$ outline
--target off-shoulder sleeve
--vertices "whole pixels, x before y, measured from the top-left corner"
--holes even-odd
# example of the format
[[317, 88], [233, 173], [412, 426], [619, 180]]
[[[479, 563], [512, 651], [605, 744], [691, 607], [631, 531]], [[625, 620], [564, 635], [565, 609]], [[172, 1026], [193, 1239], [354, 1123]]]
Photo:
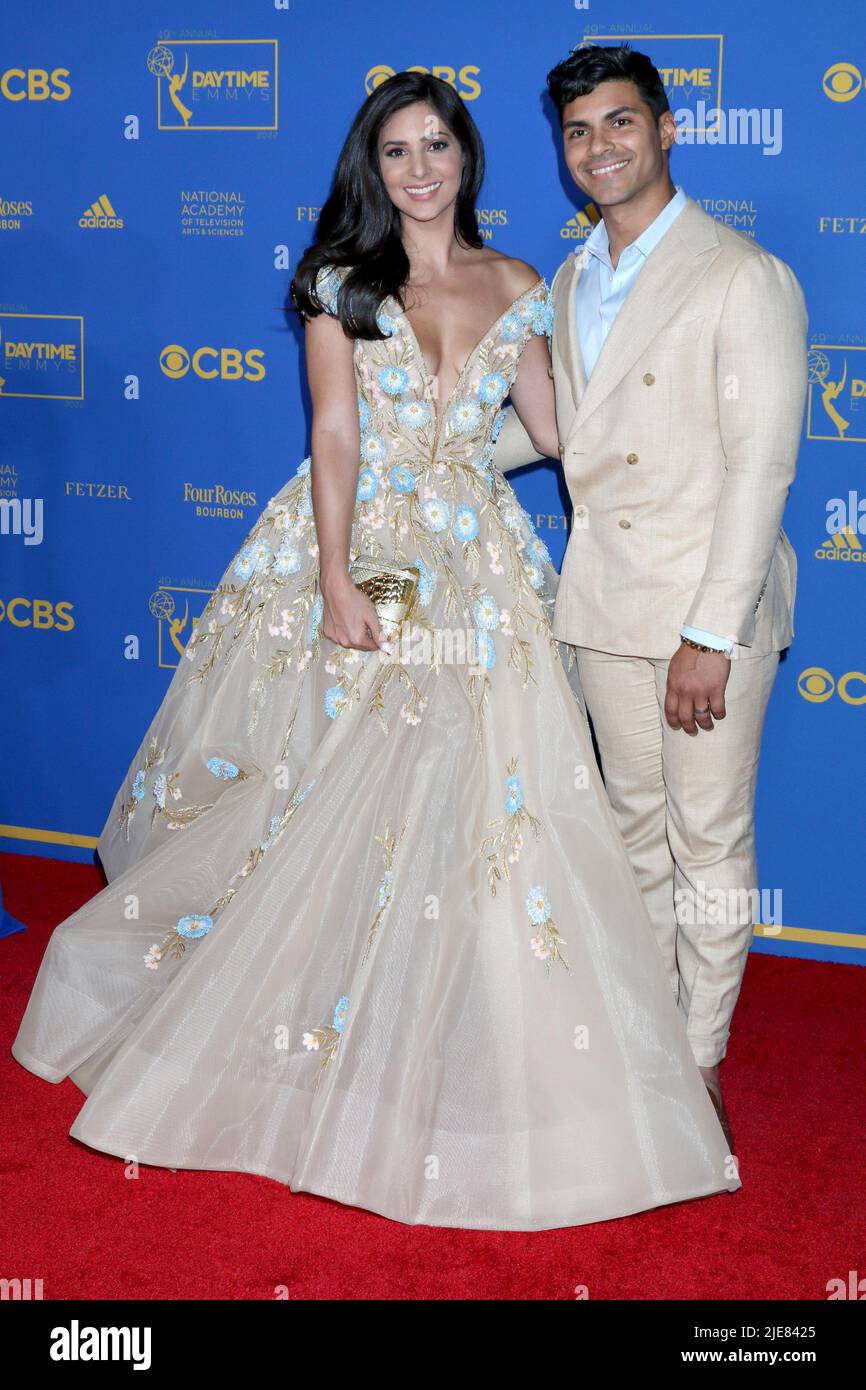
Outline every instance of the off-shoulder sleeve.
[[315, 284], [316, 295], [328, 314], [336, 316], [337, 312], [336, 305], [337, 296], [345, 273], [345, 268], [332, 265], [324, 265], [317, 273]]
[[530, 297], [529, 302], [531, 313], [531, 325], [533, 332], [539, 335], [552, 336], [554, 320], [554, 303], [551, 290], [543, 278], [537, 288]]

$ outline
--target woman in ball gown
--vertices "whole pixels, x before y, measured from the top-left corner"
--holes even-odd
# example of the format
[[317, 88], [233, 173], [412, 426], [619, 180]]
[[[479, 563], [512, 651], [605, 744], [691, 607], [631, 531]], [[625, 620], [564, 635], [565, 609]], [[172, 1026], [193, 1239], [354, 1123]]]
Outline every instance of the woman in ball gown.
[[[580, 1225], [741, 1186], [696, 1063], [598, 771], [577, 679], [550, 627], [558, 573], [493, 454], [508, 396], [540, 453], [558, 455], [549, 351], [553, 303], [537, 270], [482, 244], [474, 212], [483, 174], [483, 148], [470, 115], [450, 86], [424, 74], [403, 73], [369, 95], [349, 131], [313, 243], [299, 264], [291, 291], [302, 317], [313, 410], [311, 456], [262, 513], [212, 594], [114, 803], [98, 845], [109, 886], [54, 930], [12, 1050], [18, 1062], [49, 1082], [70, 1077], [86, 1097], [69, 1133], [95, 1149], [155, 1166], [252, 1172], [407, 1223], [517, 1231]], [[348, 569], [358, 555], [415, 566], [420, 577], [414, 613], [394, 637]]]

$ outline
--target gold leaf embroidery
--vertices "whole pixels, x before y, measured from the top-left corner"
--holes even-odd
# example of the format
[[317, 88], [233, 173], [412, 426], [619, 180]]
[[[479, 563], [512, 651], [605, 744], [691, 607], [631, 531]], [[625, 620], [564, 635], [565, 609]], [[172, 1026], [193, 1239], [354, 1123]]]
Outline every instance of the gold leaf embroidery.
[[491, 893], [495, 898], [497, 885], [503, 878], [510, 879], [509, 864], [517, 863], [523, 844], [522, 830], [524, 823], [532, 830], [537, 840], [544, 823], [524, 805], [522, 787], [517, 776], [518, 757], [514, 756], [506, 766], [506, 790], [515, 803], [515, 809], [488, 822], [488, 829], [495, 832], [483, 838], [478, 853], [487, 860], [487, 880]]
[[393, 866], [396, 850], [404, 835], [408, 821], [404, 823], [399, 835], [395, 837], [386, 822], [382, 836], [375, 837], [377, 843], [383, 845], [384, 870], [377, 889], [379, 907], [369, 931], [366, 946], [361, 963], [365, 963], [368, 957], [375, 937], [379, 929], [393, 897]]

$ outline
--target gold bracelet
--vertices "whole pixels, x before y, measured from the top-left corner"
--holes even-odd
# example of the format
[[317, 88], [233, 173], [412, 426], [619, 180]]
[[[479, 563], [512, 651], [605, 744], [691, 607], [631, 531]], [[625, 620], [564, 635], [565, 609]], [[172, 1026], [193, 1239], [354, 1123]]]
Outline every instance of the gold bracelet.
[[681, 641], [699, 652], [720, 654], [730, 658], [730, 654], [722, 649], [701, 644], [687, 637], [681, 635]]

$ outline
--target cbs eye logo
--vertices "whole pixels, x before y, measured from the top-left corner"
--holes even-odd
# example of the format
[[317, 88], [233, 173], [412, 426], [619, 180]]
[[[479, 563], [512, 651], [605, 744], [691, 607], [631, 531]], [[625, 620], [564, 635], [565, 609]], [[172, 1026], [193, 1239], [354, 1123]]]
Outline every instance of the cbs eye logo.
[[[464, 100], [475, 100], [480, 94], [482, 88], [476, 79], [480, 72], [480, 67], [465, 64], [461, 69], [457, 70], [445, 65], [437, 65], [430, 69], [421, 65], [412, 65], [405, 70], [412, 72], [429, 73], [453, 86]], [[396, 75], [396, 71], [383, 63], [370, 68], [365, 77], [365, 90], [368, 95], [390, 78]]]
[[259, 349], [251, 349], [243, 353], [237, 348], [202, 347], [191, 353], [182, 345], [172, 344], [163, 348], [160, 355], [160, 369], [170, 380], [178, 380], [186, 376], [190, 371], [203, 380], [213, 379], [259, 381], [264, 378], [263, 351]]
[[855, 65], [845, 62], [840, 62], [829, 67], [823, 76], [822, 85], [825, 95], [834, 102], [847, 102], [854, 98], [860, 91], [863, 85], [862, 75]]
[[53, 629], [66, 633], [75, 627], [71, 601], [62, 601], [55, 603], [45, 599], [30, 599], [23, 597], [14, 597], [5, 603], [0, 599], [0, 622], [5, 621], [18, 628]]
[[825, 703], [836, 693], [846, 703], [853, 705], [866, 705], [866, 673], [855, 671], [848, 671], [836, 682], [830, 672], [823, 668], [813, 667], [802, 671], [798, 679], [798, 690], [802, 697], [811, 703]]
[[65, 101], [71, 96], [71, 86], [65, 79], [70, 77], [69, 69], [59, 68], [53, 69], [50, 74], [44, 69], [33, 68], [27, 69], [11, 67], [0, 73], [0, 92], [6, 100], [16, 102], [25, 101]]

